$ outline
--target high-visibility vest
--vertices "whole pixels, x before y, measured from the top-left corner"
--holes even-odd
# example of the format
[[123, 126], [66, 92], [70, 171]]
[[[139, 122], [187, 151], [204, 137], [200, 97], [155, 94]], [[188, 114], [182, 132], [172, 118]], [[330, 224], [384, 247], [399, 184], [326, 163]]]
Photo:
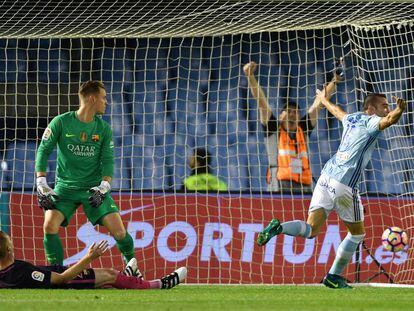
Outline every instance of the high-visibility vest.
[[198, 190], [202, 191], [215, 190], [219, 190], [223, 191], [227, 190], [227, 184], [223, 181], [220, 180], [220, 179], [213, 175], [208, 173], [200, 173], [202, 174], [197, 174], [190, 176], [184, 180], [184, 185], [187, 190]]
[[[280, 180], [294, 181], [301, 184], [310, 185], [312, 179], [305, 137], [304, 133], [301, 127], [297, 127], [296, 134], [296, 147], [295, 144], [295, 140], [292, 140], [284, 129], [281, 126], [279, 130], [278, 147], [278, 164], [277, 179]], [[300, 159], [302, 164], [302, 173], [295, 173], [291, 164], [293, 159]]]

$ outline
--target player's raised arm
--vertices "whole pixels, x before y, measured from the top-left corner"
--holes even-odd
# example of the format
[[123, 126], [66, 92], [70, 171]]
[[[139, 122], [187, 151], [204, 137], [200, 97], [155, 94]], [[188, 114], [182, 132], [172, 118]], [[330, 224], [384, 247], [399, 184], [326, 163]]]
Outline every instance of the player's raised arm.
[[344, 111], [338, 106], [334, 104], [328, 99], [326, 97], [325, 89], [321, 90], [316, 90], [317, 96], [322, 104], [327, 108], [327, 110], [339, 120], [342, 121], [343, 118], [347, 113]]
[[108, 248], [108, 242], [104, 240], [97, 244], [93, 243], [90, 247], [86, 255], [74, 265], [70, 267], [62, 273], [58, 273], [52, 272], [51, 279], [51, 284], [56, 285], [64, 284], [72, 280], [79, 274], [95, 259], [100, 257]]
[[[339, 59], [337, 62], [335, 71], [334, 76], [328, 84], [324, 87], [325, 91], [325, 96], [329, 101], [336, 89], [336, 84], [342, 81], [344, 76], [344, 73], [342, 63], [342, 59]], [[320, 111], [324, 106], [319, 97], [317, 96], [316, 96], [312, 105], [309, 107], [308, 114], [310, 118], [311, 123], [313, 127], [316, 125], [318, 117]]]
[[263, 125], [267, 125], [268, 122], [272, 114], [272, 112], [269, 105], [264, 92], [262, 88], [258, 83], [257, 79], [255, 78], [254, 73], [258, 65], [254, 62], [250, 62], [244, 65], [243, 70], [247, 78], [250, 89], [253, 95], [257, 101], [259, 106], [260, 116], [260, 121]]
[[379, 130], [383, 130], [398, 122], [406, 108], [407, 104], [405, 100], [400, 98], [398, 98], [395, 96], [392, 97], [397, 106], [397, 107], [386, 115], [385, 117], [382, 117], [379, 123]]

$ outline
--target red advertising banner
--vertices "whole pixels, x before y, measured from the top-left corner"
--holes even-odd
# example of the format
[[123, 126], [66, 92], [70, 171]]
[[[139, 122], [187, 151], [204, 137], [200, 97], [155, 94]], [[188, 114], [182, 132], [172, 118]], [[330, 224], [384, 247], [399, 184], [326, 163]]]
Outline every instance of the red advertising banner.
[[[325, 229], [316, 239], [293, 238], [288, 236], [279, 236], [273, 239], [264, 247], [260, 247], [255, 244], [256, 236], [272, 218], [276, 217], [282, 220], [306, 219], [309, 199], [274, 196], [179, 194], [123, 194], [114, 196], [115, 201], [119, 204], [121, 215], [128, 232], [133, 236], [139, 266], [147, 279], [160, 277], [180, 266], [187, 266], [189, 271], [187, 283], [241, 283], [245, 284], [268, 283], [319, 283], [332, 263], [339, 244], [346, 234], [345, 229], [333, 212], [330, 216]], [[364, 202], [366, 209], [365, 223], [367, 230], [365, 244], [373, 257], [361, 247], [360, 258], [360, 280], [364, 281], [381, 271], [373, 258], [397, 281], [412, 283], [404, 269], [409, 261], [407, 251], [394, 254], [383, 250], [381, 246], [381, 234], [386, 227], [394, 225], [403, 226], [399, 217], [392, 216], [391, 207], [395, 210], [399, 201], [387, 199], [375, 198]], [[43, 211], [37, 206], [36, 195], [12, 193], [10, 199], [11, 233], [15, 246], [15, 258], [23, 258], [38, 264], [45, 264], [43, 245]], [[65, 264], [72, 264], [81, 258], [90, 244], [107, 238], [112, 250], [98, 261], [95, 266], [111, 267], [122, 269], [123, 261], [116, 247], [115, 240], [108, 235], [105, 228], [93, 227], [87, 220], [81, 207], [68, 227], [61, 229], [60, 234], [65, 250]], [[355, 255], [353, 261], [349, 266], [346, 275], [353, 282], [355, 278]], [[389, 282], [383, 273], [372, 280], [378, 282]]]

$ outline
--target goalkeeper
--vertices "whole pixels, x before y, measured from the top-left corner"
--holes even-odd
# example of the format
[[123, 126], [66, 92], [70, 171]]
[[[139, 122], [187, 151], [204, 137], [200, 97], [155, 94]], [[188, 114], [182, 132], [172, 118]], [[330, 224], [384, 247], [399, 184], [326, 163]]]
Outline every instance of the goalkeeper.
[[[128, 276], [113, 269], [103, 268], [87, 268], [92, 261], [98, 258], [105, 252], [108, 247], [107, 241], [103, 241], [98, 244], [93, 243], [84, 257], [71, 267], [67, 267], [59, 265], [45, 266], [36, 266], [28, 262], [15, 259], [13, 244], [9, 236], [0, 230], [0, 288], [69, 288], [80, 289], [103, 288], [112, 287], [120, 289], [169, 289], [177, 285], [185, 279], [187, 275], [187, 271], [186, 267], [182, 267], [176, 270], [172, 273], [162, 278], [149, 281], [143, 280], [142, 277]], [[132, 261], [126, 267], [137, 270]]]
[[[118, 248], [128, 263], [134, 256], [134, 244], [131, 235], [126, 231], [120, 216], [118, 208], [110, 194], [112, 177], [114, 169], [114, 147], [112, 139], [112, 131], [108, 123], [102, 120], [100, 116], [104, 114], [107, 102], [105, 87], [101, 81], [88, 81], [80, 86], [79, 95], [80, 105], [77, 111], [64, 113], [55, 117], [45, 130], [36, 155], [36, 162], [38, 201], [40, 206], [45, 212], [44, 225], [44, 246], [47, 259], [50, 264], [63, 264], [63, 248], [58, 233], [60, 226], [66, 227], [77, 209], [81, 204], [89, 221], [94, 225], [99, 224], [105, 226], [115, 239]], [[57, 165], [57, 180], [54, 190], [49, 186], [46, 179], [46, 169], [49, 156], [57, 144], [58, 148]]]

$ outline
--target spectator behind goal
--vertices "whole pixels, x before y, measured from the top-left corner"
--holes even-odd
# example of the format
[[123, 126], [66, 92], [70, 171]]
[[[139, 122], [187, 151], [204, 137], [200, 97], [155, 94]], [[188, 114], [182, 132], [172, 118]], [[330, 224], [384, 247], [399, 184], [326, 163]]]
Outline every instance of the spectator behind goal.
[[210, 154], [203, 148], [198, 148], [193, 151], [195, 152], [189, 158], [189, 165], [192, 171], [190, 176], [185, 179], [183, 187], [187, 190], [198, 191], [207, 191], [211, 190], [220, 191], [224, 191], [228, 189], [226, 183], [210, 173]]
[[[245, 65], [243, 69], [248, 81], [251, 92], [258, 103], [260, 116], [260, 121], [263, 126], [266, 139], [265, 139], [269, 163], [267, 174], [268, 191], [295, 192], [312, 192], [312, 175], [310, 166], [308, 149], [307, 144], [307, 138], [311, 133], [317, 122], [319, 111], [324, 107], [316, 97], [304, 117], [300, 119], [299, 110], [299, 105], [292, 101], [288, 101], [284, 106], [277, 120], [273, 113], [264, 92], [254, 75], [257, 65], [254, 61]], [[341, 80], [343, 72], [337, 70], [332, 80], [327, 84], [326, 89], [327, 98], [329, 99], [335, 90], [337, 82]]]

